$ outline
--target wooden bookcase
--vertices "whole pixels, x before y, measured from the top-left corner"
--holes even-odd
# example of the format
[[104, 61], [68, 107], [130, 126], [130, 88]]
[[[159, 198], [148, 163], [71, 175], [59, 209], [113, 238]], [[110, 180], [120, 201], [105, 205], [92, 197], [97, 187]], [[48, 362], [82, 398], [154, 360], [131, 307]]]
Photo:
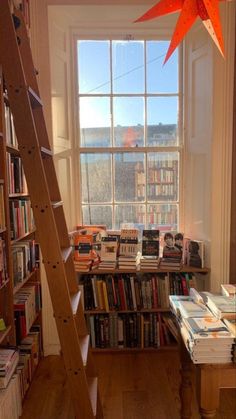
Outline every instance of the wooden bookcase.
[[[24, 176], [20, 153], [18, 149], [14, 131], [14, 124], [6, 91], [4, 85], [4, 77], [0, 66], [0, 193], [1, 204], [0, 209], [0, 314], [0, 319], [3, 319], [6, 326], [5, 330], [0, 331], [0, 347], [19, 346], [20, 354], [22, 349], [20, 347], [22, 338], [28, 337], [30, 332], [32, 336], [37, 334], [38, 351], [36, 355], [35, 350], [35, 340], [33, 344], [29, 360], [24, 363], [20, 357], [21, 369], [28, 365], [29, 371], [24, 373], [31, 382], [37, 362], [32, 359], [39, 358], [42, 354], [42, 328], [40, 271], [38, 246], [34, 244], [37, 242], [31, 207], [30, 198]], [[19, 297], [19, 293], [29, 293], [30, 286], [33, 290], [27, 307], [27, 311], [16, 307], [16, 302]], [[28, 17], [28, 0], [23, 3]], [[22, 393], [27, 392], [28, 384], [22, 387]], [[30, 331], [33, 325], [34, 331]], [[23, 318], [25, 312], [25, 321]]]
[[[204, 282], [204, 275], [210, 272], [208, 268], [199, 269], [187, 266], [183, 266], [181, 270], [175, 272], [160, 269], [136, 271], [115, 269], [111, 271], [94, 270], [84, 273], [78, 272], [78, 278], [84, 301], [84, 310], [88, 328], [90, 331], [92, 351], [129, 351], [133, 352], [140, 351], [176, 350], [177, 346], [167, 325], [170, 314], [168, 294], [184, 294], [184, 286], [189, 286], [192, 276], [197, 274]], [[140, 300], [137, 304], [137, 294], [140, 294]], [[123, 336], [123, 340], [119, 341], [119, 336]], [[136, 297], [132, 296], [132, 287], [134, 293]], [[122, 301], [122, 293], [126, 294]]]

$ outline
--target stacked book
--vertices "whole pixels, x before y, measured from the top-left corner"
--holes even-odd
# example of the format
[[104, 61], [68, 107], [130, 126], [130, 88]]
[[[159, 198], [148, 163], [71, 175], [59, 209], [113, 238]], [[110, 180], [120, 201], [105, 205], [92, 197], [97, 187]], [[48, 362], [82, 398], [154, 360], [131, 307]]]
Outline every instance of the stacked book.
[[141, 256], [140, 261], [140, 269], [143, 270], [149, 270], [147, 271], [158, 269], [159, 261], [159, 257], [153, 256]]
[[235, 364], [236, 362], [236, 319], [230, 319], [232, 320], [227, 319], [223, 319], [224, 322], [228, 329], [232, 334], [234, 337], [234, 343], [232, 351], [232, 360]]
[[163, 254], [160, 263], [160, 268], [163, 269], [172, 270], [176, 271], [181, 269], [183, 260], [183, 235], [182, 233], [178, 233], [174, 235], [170, 232], [166, 232], [164, 236], [164, 241]]
[[0, 389], [6, 388], [15, 370], [19, 360], [19, 354], [17, 350], [13, 349], [0, 349]]
[[[227, 363], [232, 361], [232, 353], [234, 341], [234, 336], [231, 328], [220, 319], [228, 314], [229, 318], [233, 318], [231, 303], [233, 301], [229, 297], [217, 296], [210, 293], [201, 293], [201, 295], [194, 289], [190, 288], [190, 296], [178, 296], [174, 295], [170, 296], [170, 305], [173, 312], [179, 321], [181, 334], [186, 347], [190, 354], [192, 361], [197, 364], [204, 363]], [[213, 300], [216, 302], [223, 301], [220, 297], [227, 299], [221, 307], [225, 309], [221, 313], [218, 305], [218, 310], [215, 303], [213, 305]], [[236, 306], [234, 301], [234, 311], [236, 310]], [[204, 302], [204, 299], [207, 303], [207, 306]]]
[[140, 266], [141, 270], [154, 270], [158, 268], [159, 260], [159, 230], [143, 230], [142, 237], [142, 255], [140, 261]]
[[136, 271], [139, 266], [140, 260], [140, 254], [138, 251], [138, 254], [133, 256], [119, 256], [118, 259], [118, 268], [121, 270], [129, 270]]
[[218, 295], [207, 292], [202, 292], [203, 297], [206, 302], [206, 304], [212, 312], [214, 315], [220, 319], [224, 318], [225, 319], [236, 319], [236, 297], [231, 298], [224, 295]]
[[227, 363], [231, 362], [232, 356], [232, 346], [234, 342], [234, 338], [233, 336], [222, 321], [215, 317], [209, 318], [184, 318], [181, 327], [181, 334], [185, 344], [190, 354], [192, 361], [197, 364], [206, 363]]
[[116, 236], [109, 236], [105, 237], [102, 237], [101, 242], [101, 254], [100, 256], [101, 260], [99, 266], [98, 264], [98, 269], [101, 270], [114, 270], [116, 267], [117, 260], [118, 244], [118, 240]]
[[74, 262], [75, 270], [81, 272], [88, 272], [91, 268], [96, 268], [99, 262], [99, 258], [96, 252], [93, 248], [93, 242], [94, 238], [92, 234], [83, 234], [78, 233], [73, 236], [74, 253]]

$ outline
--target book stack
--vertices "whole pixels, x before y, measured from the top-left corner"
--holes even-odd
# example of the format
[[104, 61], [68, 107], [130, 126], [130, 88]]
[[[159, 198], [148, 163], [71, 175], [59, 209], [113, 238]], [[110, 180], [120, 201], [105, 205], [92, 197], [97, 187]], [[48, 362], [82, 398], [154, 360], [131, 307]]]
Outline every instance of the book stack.
[[222, 295], [213, 294], [208, 292], [202, 292], [201, 295], [203, 295], [207, 305], [214, 315], [220, 319], [224, 318], [225, 319], [236, 319], [236, 297], [232, 298]]
[[137, 229], [121, 229], [120, 242], [119, 255], [128, 257], [129, 256], [137, 256], [139, 250], [138, 245], [138, 238], [139, 230]]
[[130, 270], [135, 271], [138, 269], [140, 261], [140, 253], [138, 252], [139, 253], [135, 256], [119, 256], [118, 259], [118, 266], [120, 270]]
[[232, 346], [234, 342], [234, 338], [233, 336], [222, 321], [215, 317], [209, 318], [184, 318], [181, 327], [181, 334], [185, 344], [190, 354], [192, 360], [195, 364], [210, 363], [227, 363], [231, 362], [232, 356]]
[[190, 288], [189, 295], [170, 295], [169, 298], [170, 302], [170, 306], [174, 314], [181, 319], [186, 318], [192, 317], [203, 318], [209, 318], [214, 317], [212, 313], [204, 303], [202, 296], [193, 288]]
[[81, 272], [88, 272], [91, 268], [92, 266], [96, 267], [98, 262], [99, 262], [99, 259], [96, 252], [94, 251], [93, 246], [93, 235], [91, 234], [83, 234], [77, 233], [79, 234], [75, 234], [73, 239], [74, 241], [74, 262], [75, 270]]
[[159, 230], [143, 230], [142, 239], [142, 255], [140, 261], [140, 266], [141, 270], [154, 270], [158, 268], [159, 262]]
[[232, 360], [235, 364], [236, 362], [236, 319], [228, 320], [230, 319], [223, 319], [223, 321], [228, 329], [232, 334], [234, 337], [234, 342], [232, 352]]
[[157, 270], [159, 265], [160, 259], [159, 257], [151, 256], [141, 256], [140, 261], [140, 268], [143, 272], [143, 270], [149, 270], [147, 271], [153, 270]]
[[13, 349], [0, 349], [0, 389], [6, 388], [15, 370], [19, 360], [19, 354], [17, 350]]
[[174, 236], [171, 232], [167, 232], [164, 236], [164, 241], [163, 254], [160, 263], [160, 268], [163, 269], [168, 270], [172, 270], [176, 271], [181, 269], [183, 260], [183, 235], [182, 233], [178, 233]]
[[101, 261], [98, 267], [99, 270], [113, 270], [116, 268], [117, 258], [118, 244], [118, 240], [116, 236], [109, 236], [105, 237], [102, 237], [101, 242]]
[[221, 289], [222, 295], [224, 295], [228, 297], [235, 298], [236, 296], [236, 284], [221, 284]]

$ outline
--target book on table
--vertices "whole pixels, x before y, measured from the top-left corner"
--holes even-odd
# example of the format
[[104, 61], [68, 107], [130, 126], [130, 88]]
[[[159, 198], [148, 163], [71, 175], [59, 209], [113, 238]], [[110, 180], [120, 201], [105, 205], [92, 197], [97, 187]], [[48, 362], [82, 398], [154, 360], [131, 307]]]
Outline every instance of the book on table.
[[232, 298], [222, 295], [214, 294], [207, 292], [202, 292], [201, 294], [205, 297], [207, 306], [208, 306], [215, 316], [219, 318], [236, 319], [236, 297]]
[[224, 296], [230, 297], [232, 298], [236, 296], [236, 284], [221, 284], [221, 289], [222, 295], [226, 295]]

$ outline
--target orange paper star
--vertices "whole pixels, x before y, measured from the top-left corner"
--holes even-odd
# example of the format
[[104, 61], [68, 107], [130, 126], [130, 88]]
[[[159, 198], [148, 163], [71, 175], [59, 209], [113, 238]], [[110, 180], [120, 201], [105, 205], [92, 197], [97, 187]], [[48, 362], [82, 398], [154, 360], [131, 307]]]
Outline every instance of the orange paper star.
[[[198, 16], [202, 19], [204, 25], [223, 56], [224, 56], [224, 45], [219, 10], [219, 0], [160, 0], [157, 4], [150, 9], [135, 22], [140, 22], [153, 19], [154, 18], [172, 13], [181, 10], [169, 48], [166, 55], [164, 63], [166, 62], [194, 23]], [[221, 0], [226, 1], [228, 0]]]

